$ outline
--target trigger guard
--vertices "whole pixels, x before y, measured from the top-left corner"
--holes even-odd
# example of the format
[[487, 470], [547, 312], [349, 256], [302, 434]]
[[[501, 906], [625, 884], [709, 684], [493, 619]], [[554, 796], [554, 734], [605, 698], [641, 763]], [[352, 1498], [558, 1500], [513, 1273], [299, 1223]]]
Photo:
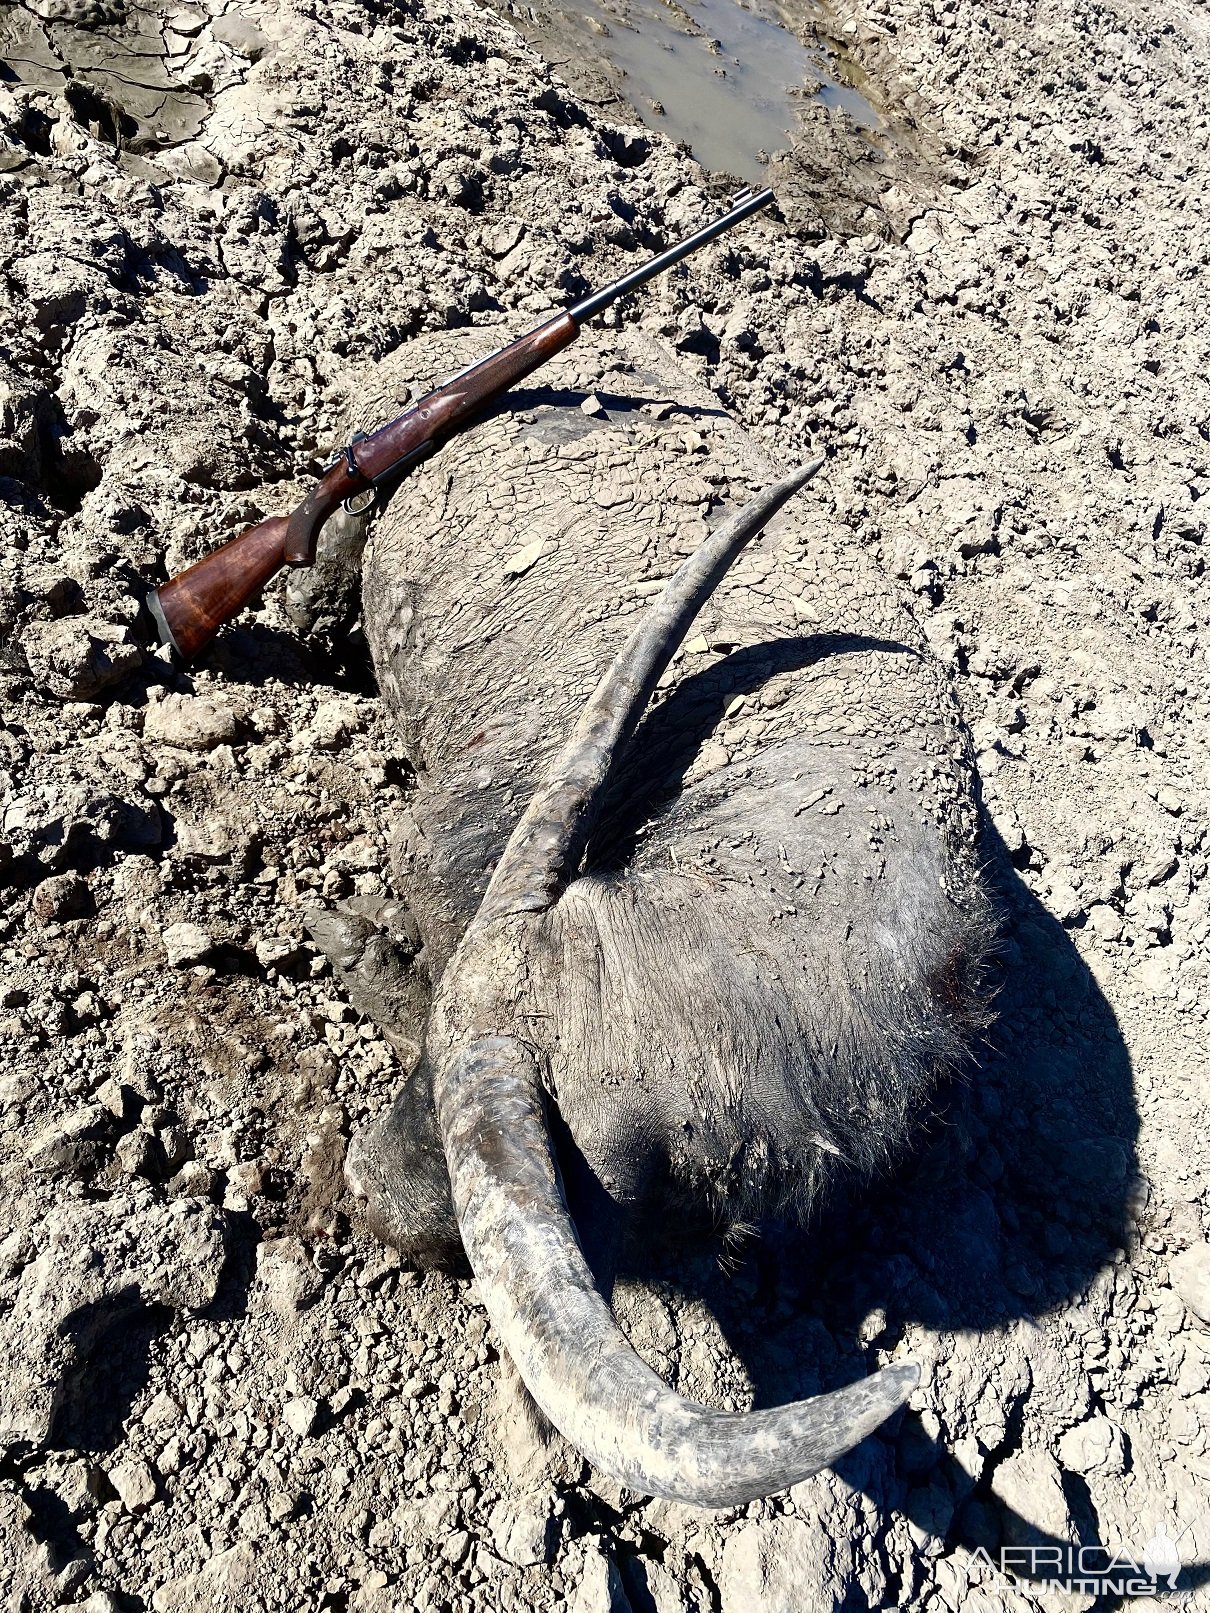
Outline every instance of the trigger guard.
[[376, 498], [376, 488], [371, 486], [352, 496], [343, 501], [343, 509], [351, 516], [359, 516], [367, 512], [372, 506]]

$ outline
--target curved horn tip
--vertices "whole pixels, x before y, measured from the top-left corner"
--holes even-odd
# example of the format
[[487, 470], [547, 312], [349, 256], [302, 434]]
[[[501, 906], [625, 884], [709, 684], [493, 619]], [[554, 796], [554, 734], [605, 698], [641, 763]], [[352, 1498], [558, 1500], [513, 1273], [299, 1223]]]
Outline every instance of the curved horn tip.
[[813, 458], [790, 473], [790, 477], [794, 480], [797, 486], [805, 485], [825, 464], [828, 456], [826, 451], [822, 451]]
[[876, 1381], [886, 1389], [888, 1401], [894, 1396], [892, 1410], [903, 1404], [918, 1387], [922, 1377], [920, 1365], [911, 1359], [889, 1365], [873, 1375], [871, 1381]]
[[745, 516], [763, 526], [781, 506], [810, 481], [827, 462], [828, 455], [826, 451], [821, 451], [812, 459], [791, 469], [775, 480], [768, 483], [742, 507], [737, 515], [741, 519]]
[[[719, 1418], [714, 1432], [724, 1438], [712, 1439], [704, 1426], [698, 1436], [702, 1446], [714, 1446], [709, 1456], [660, 1474], [616, 1471], [589, 1453], [594, 1464], [634, 1490], [686, 1505], [715, 1510], [748, 1504], [763, 1497], [783, 1493], [823, 1470], [833, 1467], [899, 1411], [920, 1382], [921, 1372], [916, 1362], [904, 1361], [881, 1369], [843, 1389], [817, 1398], [787, 1405], [768, 1413], [728, 1414]], [[761, 1443], [756, 1424], [780, 1421], [780, 1452], [763, 1461], [755, 1458]], [[757, 1438], [752, 1443], [727, 1437], [739, 1433], [746, 1423]], [[705, 1425], [715, 1420], [706, 1413]]]
[[904, 1387], [904, 1394], [910, 1394], [919, 1385], [921, 1378], [921, 1369], [918, 1363], [913, 1360], [907, 1360], [890, 1365], [882, 1370], [886, 1376], [896, 1378]]

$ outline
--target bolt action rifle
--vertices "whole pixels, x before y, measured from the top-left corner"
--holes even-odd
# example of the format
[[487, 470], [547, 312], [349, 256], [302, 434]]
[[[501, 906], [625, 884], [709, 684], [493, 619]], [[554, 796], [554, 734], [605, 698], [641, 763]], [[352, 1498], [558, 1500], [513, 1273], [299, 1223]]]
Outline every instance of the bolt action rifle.
[[373, 433], [350, 441], [291, 515], [271, 517], [252, 526], [155, 590], [147, 601], [165, 645], [187, 662], [197, 656], [223, 625], [245, 607], [284, 566], [303, 567], [314, 565], [319, 531], [338, 507], [407, 472], [476, 418], [501, 395], [575, 340], [584, 322], [772, 202], [772, 190], [739, 192], [729, 212], [624, 276], [463, 371]]

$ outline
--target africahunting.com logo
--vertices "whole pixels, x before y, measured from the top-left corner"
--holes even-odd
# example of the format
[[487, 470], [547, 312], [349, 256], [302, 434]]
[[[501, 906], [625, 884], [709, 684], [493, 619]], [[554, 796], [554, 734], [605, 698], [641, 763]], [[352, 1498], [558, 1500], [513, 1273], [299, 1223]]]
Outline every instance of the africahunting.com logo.
[[1191, 1525], [1187, 1524], [1176, 1536], [1160, 1526], [1140, 1551], [1124, 1548], [1112, 1551], [1102, 1545], [1076, 1546], [1060, 1545], [1006, 1546], [991, 1554], [982, 1547], [972, 1554], [972, 1564], [987, 1567], [1016, 1586], [1027, 1588], [1033, 1596], [1076, 1593], [1096, 1596], [1153, 1597], [1178, 1592], [1181, 1560], [1178, 1542]]

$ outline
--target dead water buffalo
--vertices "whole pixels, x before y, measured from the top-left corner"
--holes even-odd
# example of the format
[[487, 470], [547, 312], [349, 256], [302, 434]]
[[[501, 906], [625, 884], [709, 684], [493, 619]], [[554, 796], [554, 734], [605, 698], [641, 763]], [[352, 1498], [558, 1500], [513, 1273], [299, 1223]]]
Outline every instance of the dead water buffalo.
[[[354, 1141], [348, 1169], [383, 1234], [416, 1259], [439, 1258], [461, 1239], [494, 1327], [540, 1408], [597, 1467], [638, 1491], [716, 1507], [778, 1490], [829, 1463], [880, 1423], [912, 1390], [918, 1371], [906, 1362], [815, 1400], [740, 1416], [680, 1398], [636, 1357], [595, 1285], [564, 1195], [577, 1182], [634, 1217], [676, 1218], [703, 1207], [717, 1224], [808, 1210], [838, 1172], [870, 1172], [891, 1158], [976, 1019], [989, 913], [978, 875], [970, 753], [950, 685], [894, 591], [849, 540], [834, 536], [810, 492], [790, 502], [728, 572], [730, 562], [809, 474], [779, 480], [752, 442], [664, 352], [634, 334], [588, 338], [403, 485], [373, 531], [364, 562], [364, 616], [383, 695], [396, 715], [419, 780], [411, 820], [397, 832], [397, 880], [415, 916], [432, 997], [419, 1062], [387, 1118]], [[362, 405], [367, 420], [387, 417], [396, 399], [466, 362], [478, 349], [448, 337], [409, 347]], [[712, 503], [739, 505], [767, 489], [736, 518], [702, 518]]]

